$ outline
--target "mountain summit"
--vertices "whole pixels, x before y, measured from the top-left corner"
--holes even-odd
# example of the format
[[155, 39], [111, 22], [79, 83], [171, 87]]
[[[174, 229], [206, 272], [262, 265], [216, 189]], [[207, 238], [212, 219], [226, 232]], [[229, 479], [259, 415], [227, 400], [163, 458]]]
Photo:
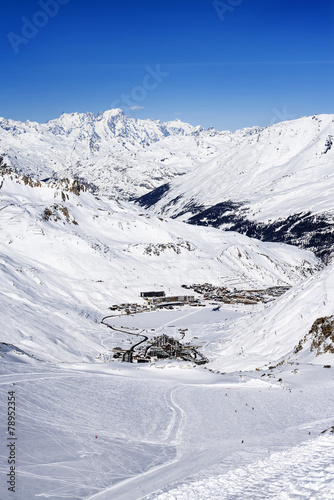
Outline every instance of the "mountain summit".
[[43, 124], [28, 121], [24, 123], [0, 118], [0, 154], [4, 163], [19, 173], [41, 178], [80, 177], [94, 185], [101, 191], [107, 194], [122, 194], [126, 199], [139, 196], [207, 161], [217, 152], [216, 144], [229, 142], [231, 133], [206, 131], [200, 126], [194, 127], [178, 120], [165, 123], [158, 121], [127, 118], [121, 109], [114, 109], [97, 114], [83, 113], [63, 114], [58, 118]]

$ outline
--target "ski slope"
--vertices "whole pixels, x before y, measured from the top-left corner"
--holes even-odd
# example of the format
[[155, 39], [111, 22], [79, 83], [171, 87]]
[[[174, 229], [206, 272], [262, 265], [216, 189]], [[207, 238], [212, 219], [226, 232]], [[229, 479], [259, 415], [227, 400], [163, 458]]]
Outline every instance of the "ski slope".
[[[1, 369], [0, 384], [1, 400], [5, 401], [8, 391], [15, 390], [18, 410], [17, 425], [17, 498], [29, 500], [35, 498], [108, 499], [177, 498], [242, 498], [290, 498], [289, 494], [300, 492], [298, 498], [330, 498], [333, 484], [333, 438], [329, 433], [319, 437], [321, 432], [333, 425], [333, 371], [319, 367], [314, 369], [312, 383], [304, 384], [303, 375], [294, 381], [287, 371], [283, 387], [276, 380], [261, 379], [262, 372], [220, 375], [182, 363], [174, 365], [167, 363], [145, 368], [115, 363], [93, 365], [88, 363], [58, 366], [42, 365], [33, 360], [18, 364], [4, 358]], [[1, 440], [1, 476], [7, 471], [5, 440]], [[1, 497], [5, 500], [13, 497], [2, 482]], [[2, 419], [0, 433], [6, 435], [5, 423]]]

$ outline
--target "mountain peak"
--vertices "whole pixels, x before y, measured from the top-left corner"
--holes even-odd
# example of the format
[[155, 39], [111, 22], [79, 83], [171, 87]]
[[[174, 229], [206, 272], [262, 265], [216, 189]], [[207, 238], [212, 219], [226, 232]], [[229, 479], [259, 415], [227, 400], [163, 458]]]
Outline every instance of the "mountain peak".
[[101, 112], [101, 116], [106, 117], [104, 118], [121, 117], [121, 116], [125, 117], [125, 114], [122, 109], [118, 108], [114, 108], [114, 109], [107, 110], [103, 112]]

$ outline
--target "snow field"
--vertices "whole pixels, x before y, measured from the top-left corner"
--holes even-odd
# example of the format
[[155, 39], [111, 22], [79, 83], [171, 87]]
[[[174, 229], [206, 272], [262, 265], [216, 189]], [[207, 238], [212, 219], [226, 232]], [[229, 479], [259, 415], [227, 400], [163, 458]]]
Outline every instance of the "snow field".
[[[266, 305], [263, 311], [252, 315], [245, 316], [236, 322], [231, 329], [234, 333], [232, 343], [221, 350], [218, 359], [212, 364], [212, 368], [217, 369], [224, 367], [225, 370], [246, 369], [254, 369], [262, 366], [267, 363], [274, 364], [281, 360], [305, 363], [332, 364], [334, 358], [330, 352], [317, 357], [315, 352], [310, 352], [310, 340], [298, 354], [293, 354], [293, 349], [298, 343], [310, 330], [315, 320], [322, 317], [331, 316], [333, 312], [334, 270], [333, 266], [329, 265], [322, 271], [304, 281], [273, 302]], [[242, 352], [239, 362], [237, 355]]]
[[[203, 484], [207, 484], [212, 498], [218, 498], [228, 482], [232, 498], [253, 498], [265, 498], [266, 486], [273, 498], [290, 488], [299, 487], [306, 491], [328, 490], [328, 480], [331, 474], [332, 440], [327, 435], [319, 441], [319, 433], [333, 424], [333, 383], [324, 383], [321, 370], [316, 373], [317, 384], [288, 390], [273, 381], [235, 374], [217, 375], [201, 369], [183, 370], [177, 366], [160, 369], [152, 367], [139, 368], [129, 365], [93, 365], [89, 364], [67, 365], [58, 368], [31, 361], [16, 373], [9, 373], [13, 363], [5, 360], [0, 381], [1, 401], [5, 400], [8, 390], [16, 391], [18, 448], [17, 497], [27, 500], [35, 498], [80, 498], [128, 500], [150, 496], [159, 498], [158, 490], [164, 491], [162, 498], [184, 495], [179, 498], [205, 498]], [[7, 470], [5, 440], [2, 440], [0, 469], [3, 474]], [[0, 486], [1, 498], [10, 500], [3, 482]], [[293, 471], [293, 464], [298, 456], [301, 472]], [[6, 436], [5, 422], [1, 420], [0, 434]], [[312, 474], [305, 482], [304, 469]], [[324, 465], [324, 481], [318, 473]], [[285, 481], [291, 471], [290, 483]], [[299, 443], [304, 443], [298, 452]], [[313, 484], [318, 475], [320, 479]]]
[[150, 497], [159, 500], [214, 500], [233, 500], [248, 499], [261, 500], [265, 499], [269, 500], [331, 500], [334, 495], [334, 436], [325, 436], [292, 448], [288, 451], [271, 454], [268, 458], [257, 461], [253, 464], [240, 468], [236, 468], [224, 474], [215, 477], [209, 476], [202, 480], [184, 484], [167, 492]]
[[[170, 189], [154, 206], [155, 212], [170, 216], [180, 214], [188, 204], [207, 208], [223, 201], [241, 202], [247, 206], [247, 219], [266, 222], [305, 212], [320, 213], [333, 212], [332, 199], [334, 177], [332, 173], [333, 148], [327, 148], [334, 134], [333, 115], [318, 115], [313, 117], [304, 117], [297, 120], [279, 123], [269, 127], [242, 130], [235, 133], [229, 148], [223, 153], [204, 164], [198, 166], [183, 176], [172, 181]], [[188, 212], [179, 216], [182, 220], [186, 220], [194, 214]]]
[[[95, 197], [86, 191], [79, 196], [69, 192], [69, 200], [63, 203], [60, 190], [45, 186], [33, 188], [6, 177], [0, 193], [0, 221], [4, 229], [0, 237], [0, 269], [2, 276], [3, 305], [1, 312], [6, 328], [3, 333], [2, 341], [18, 346], [39, 358], [54, 361], [93, 361], [101, 352], [99, 336], [107, 330], [99, 321], [108, 314], [108, 307], [115, 303], [144, 302], [139, 297], [140, 292], [150, 289], [163, 289], [172, 294], [184, 294], [183, 283], [208, 282], [222, 286], [232, 281], [235, 286], [257, 288], [298, 282], [317, 268], [318, 262], [311, 253], [292, 248], [290, 254], [285, 245], [264, 244], [240, 235], [224, 233], [211, 228], [198, 228], [152, 216], [127, 203]], [[43, 209], [52, 207], [53, 214], [48, 221], [42, 219]], [[60, 207], [65, 206], [70, 214], [68, 222]]]
[[[86, 498], [93, 493], [127, 478], [141, 474], [146, 470], [173, 459], [175, 455], [174, 445], [167, 441], [172, 413], [165, 401], [165, 391], [152, 381], [139, 382], [132, 380], [102, 375], [93, 376], [80, 372], [68, 375], [59, 372], [43, 377], [1, 386], [1, 401], [6, 399], [8, 390], [16, 390], [17, 422], [17, 498], [28, 499], [39, 497], [59, 499], [64, 498]], [[5, 445], [6, 441], [2, 439], [1, 460], [1, 471], [3, 475], [7, 470]], [[6, 494], [6, 485], [2, 483], [0, 489], [2, 499], [11, 498], [11, 494]], [[2, 422], [1, 435], [7, 434]]]

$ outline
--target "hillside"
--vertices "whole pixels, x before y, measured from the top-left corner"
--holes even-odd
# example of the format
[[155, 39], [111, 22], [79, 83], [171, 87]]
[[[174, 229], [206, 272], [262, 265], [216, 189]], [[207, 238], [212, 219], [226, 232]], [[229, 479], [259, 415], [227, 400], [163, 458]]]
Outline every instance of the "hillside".
[[332, 228], [333, 220], [333, 203], [334, 177], [332, 171], [333, 157], [334, 115], [319, 115], [281, 123], [261, 129], [257, 128], [236, 132], [233, 136], [233, 141], [227, 151], [203, 165], [199, 166], [181, 178], [166, 184], [164, 188], [142, 196], [138, 201], [140, 205], [152, 209], [157, 213], [184, 220], [192, 224], [211, 226], [227, 230], [233, 230], [266, 241], [280, 241], [311, 249], [326, 262], [329, 258], [334, 244]]
[[3, 173], [0, 194], [2, 317], [7, 329], [3, 333], [2, 341], [13, 344], [41, 358], [62, 360], [77, 359], [91, 359], [101, 351], [98, 336], [105, 328], [98, 324], [105, 310], [114, 303], [140, 302], [139, 293], [148, 289], [163, 289], [172, 294], [184, 293], [180, 285], [210, 282], [218, 286], [229, 285], [239, 288], [262, 288], [281, 285], [291, 286], [312, 273], [320, 266], [317, 260], [311, 253], [278, 244], [264, 244], [235, 233], [224, 233], [211, 228], [196, 228], [183, 223], [153, 216], [127, 203], [94, 196], [79, 185], [64, 181], [48, 185], [15, 174]]
[[[274, 302], [266, 305], [263, 311], [255, 314], [251, 317], [245, 317], [236, 322], [230, 329], [235, 332], [232, 342], [226, 341], [221, 350], [217, 355], [212, 367], [216, 369], [233, 370], [241, 367], [251, 369], [279, 363], [333, 365], [333, 330], [331, 318], [333, 313], [334, 267], [329, 266], [295, 287]], [[242, 353], [239, 364], [235, 356]]]
[[332, 192], [334, 188], [332, 171], [334, 126], [333, 115], [319, 115], [276, 124], [265, 128], [256, 127], [243, 129], [234, 133], [192, 126], [178, 120], [164, 123], [159, 121], [128, 119], [120, 109], [98, 113], [65, 114], [44, 124], [0, 119], [0, 163], [23, 175], [30, 175], [41, 180], [68, 178], [78, 179], [96, 193], [128, 200], [136, 199], [140, 205], [161, 215], [180, 219], [195, 225], [204, 225], [238, 232], [263, 241], [283, 242], [311, 250], [325, 262], [329, 261], [334, 242], [332, 229], [333, 219]]

